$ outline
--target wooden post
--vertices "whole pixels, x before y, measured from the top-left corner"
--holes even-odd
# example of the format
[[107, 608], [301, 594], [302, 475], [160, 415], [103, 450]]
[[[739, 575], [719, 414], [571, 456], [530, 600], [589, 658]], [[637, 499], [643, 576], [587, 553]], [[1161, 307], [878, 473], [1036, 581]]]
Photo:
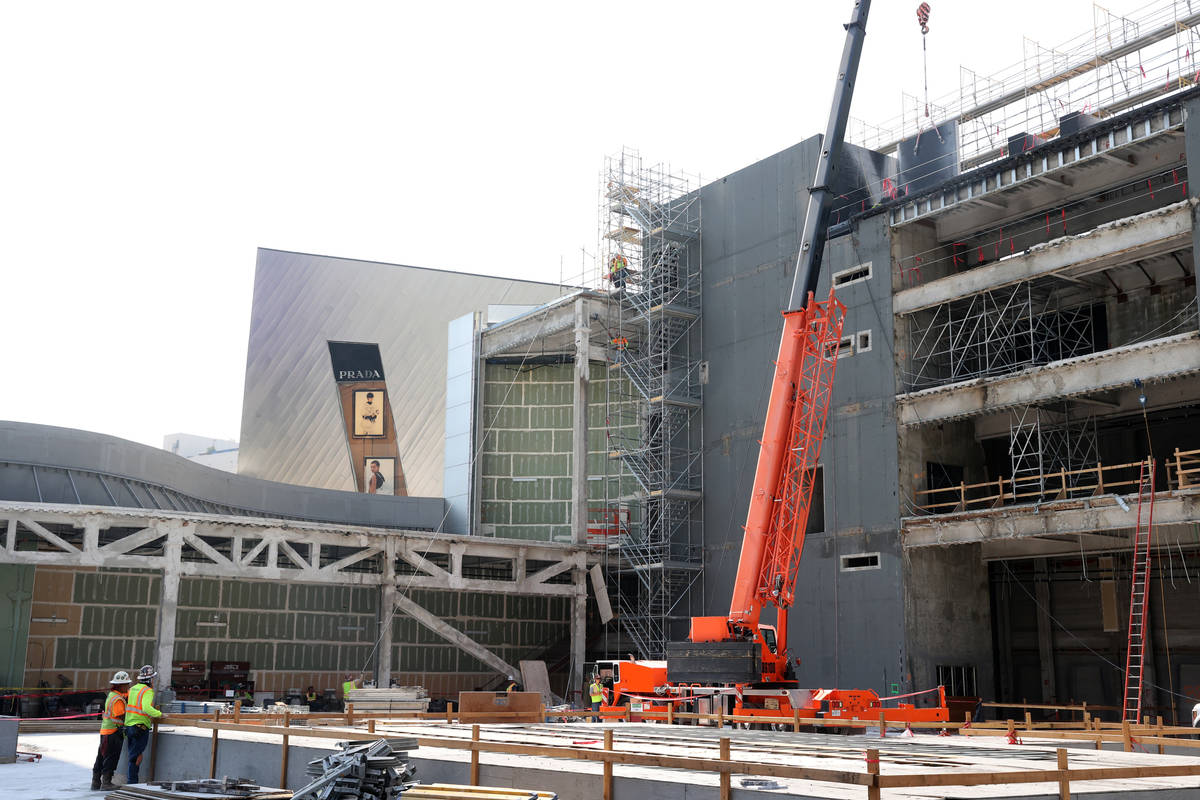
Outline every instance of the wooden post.
[[1123, 748], [1125, 752], [1132, 752], [1132, 738], [1129, 721], [1126, 718], [1122, 723]]
[[1026, 710], [1024, 714], [1025, 727], [1027, 732], [1032, 731], [1032, 727], [1031, 712]]
[[353, 726], [353, 722], [354, 710], [353, 703], [346, 703], [346, 715], [345, 713], [346, 721], [345, 723], [347, 727]]
[[241, 705], [242, 701], [240, 699], [236, 699], [234, 705], [234, 723], [236, 724], [240, 723], [241, 709]]
[[1058, 782], [1059, 784], [1059, 794], [1060, 800], [1069, 800], [1070, 796], [1068, 770], [1068, 757], [1066, 748], [1057, 748], [1057, 767], [1060, 773]]
[[[722, 765], [720, 776], [720, 800], [730, 800], [731, 792], [731, 772], [726, 766]], [[720, 760], [725, 762], [730, 760], [730, 737], [721, 737], [719, 741], [719, 748]]]
[[1174, 451], [1176, 479], [1177, 488], [1181, 489], [1186, 486], [1185, 479], [1182, 469], [1179, 446], [1177, 446]]
[[218, 739], [219, 731], [215, 727], [212, 732], [210, 751], [210, 763], [209, 778], [215, 778], [218, 744]]
[[[880, 762], [879, 751], [876, 749], [868, 749], [866, 752], [867, 770], [867, 775], [878, 776], [880, 772]], [[876, 778], [872, 778], [871, 783], [868, 784], [868, 800], [879, 800], [881, 791]]]
[[[623, 718], [624, 722], [628, 723], [631, 722], [631, 705], [625, 705], [624, 707]], [[601, 720], [603, 723], [603, 716]]]
[[797, 708], [793, 710], [793, 730], [798, 733], [800, 730], [800, 710]]
[[[471, 753], [470, 770], [470, 786], [479, 786], [480, 756], [480, 752], [476, 747], [472, 747]], [[476, 724], [472, 726], [472, 742], [480, 742], [480, 726]]]
[[[603, 764], [603, 800], [612, 800], [613, 794], [613, 763], [610, 758], [606, 758]], [[613, 731], [611, 727], [604, 731], [604, 750], [608, 752], [613, 751]]]
[[[285, 733], [282, 737], [281, 759], [280, 778], [279, 787], [287, 789], [287, 774], [289, 758], [289, 736]], [[290, 712], [284, 712], [283, 719], [283, 725], [285, 728], [290, 727]]]
[[[1162, 734], [1162, 730], [1164, 723], [1163, 718], [1160, 714], [1156, 719], [1158, 730], [1157, 735], [1161, 740]], [[1164, 747], [1160, 740], [1160, 742], [1157, 746], [1157, 754], [1161, 755], [1164, 754]], [[153, 753], [152, 758], [153, 760]]]
[[[157, 751], [158, 727], [158, 719], [152, 720], [152, 729], [150, 747], [150, 757], [147, 781], [153, 781], [155, 777], [155, 771]], [[1159, 751], [1161, 754], [1161, 745]]]
[[719, 700], [718, 704], [717, 723], [718, 729], [723, 729], [724, 723], [724, 697], [720, 695], [716, 696]]
[[881, 711], [879, 715], [879, 738], [886, 738], [886, 725], [885, 712]]
[[959, 510], [966, 510], [965, 480], [960, 482], [960, 503]]
[[1097, 480], [1097, 487], [1096, 494], [1100, 495], [1105, 493], [1103, 470], [1102, 462], [1098, 461], [1096, 466]]
[[667, 725], [675, 725], [674, 710], [675, 704], [672, 702], [667, 702]]
[[446, 723], [452, 723], [453, 721], [454, 703], [451, 701], [447, 701], [446, 708]]

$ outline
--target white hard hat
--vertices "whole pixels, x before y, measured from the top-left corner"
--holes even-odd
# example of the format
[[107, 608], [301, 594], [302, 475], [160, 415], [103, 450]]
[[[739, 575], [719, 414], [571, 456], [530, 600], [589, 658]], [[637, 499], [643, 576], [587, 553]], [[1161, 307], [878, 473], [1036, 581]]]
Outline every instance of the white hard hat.
[[125, 671], [117, 671], [114, 675], [110, 683], [115, 684], [129, 684], [132, 682], [129, 677], [128, 673]]

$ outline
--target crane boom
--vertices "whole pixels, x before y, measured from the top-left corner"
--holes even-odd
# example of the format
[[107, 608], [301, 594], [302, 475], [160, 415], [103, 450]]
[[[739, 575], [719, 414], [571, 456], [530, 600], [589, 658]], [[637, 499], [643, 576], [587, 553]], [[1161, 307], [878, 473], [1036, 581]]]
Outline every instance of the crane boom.
[[[832, 185], [843, 142], [871, 0], [857, 0], [847, 31], [830, 115], [821, 146], [804, 223], [788, 310], [784, 311], [784, 325], [745, 528], [739, 565], [727, 623], [731, 634], [754, 635], [764, 605], [771, 602], [780, 609], [779, 631], [781, 652], [786, 644], [786, 609], [792, 604], [799, 560], [801, 555], [841, 335], [844, 309], [831, 292], [826, 302], [815, 302], [813, 295], [819, 275], [833, 194]], [[717, 633], [709, 623], [707, 639]]]

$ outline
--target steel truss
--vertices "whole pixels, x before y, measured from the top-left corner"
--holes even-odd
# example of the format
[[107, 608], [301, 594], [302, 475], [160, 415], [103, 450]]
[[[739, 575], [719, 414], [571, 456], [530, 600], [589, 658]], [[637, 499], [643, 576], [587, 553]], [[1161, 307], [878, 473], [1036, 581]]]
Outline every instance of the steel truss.
[[[381, 587], [381, 609], [396, 608], [500, 672], [517, 675], [516, 668], [403, 595], [410, 589], [570, 597], [573, 601], [572, 637], [583, 639], [588, 554], [586, 546], [492, 539], [284, 520], [92, 506], [0, 502], [1, 563], [161, 570], [163, 577], [157, 664], [159, 671], [170, 674], [180, 579], [183, 575], [310, 583], [372, 585]], [[391, 673], [391, 625], [382, 625], [377, 670], [385, 676]]]
[[1093, 352], [1095, 347], [1091, 308], [1089, 304], [1060, 309], [1055, 292], [1025, 283], [979, 293], [947, 303], [909, 317], [914, 345], [909, 355], [908, 373], [905, 377], [906, 391], [914, 391], [976, 378], [1007, 374], [1026, 368]]
[[[703, 560], [701, 387], [700, 344], [701, 293], [700, 204], [698, 188], [690, 179], [670, 174], [662, 164], [645, 168], [637, 152], [628, 149], [606, 161], [601, 219], [602, 262], [606, 267], [618, 259], [628, 269], [608, 286], [617, 302], [609, 304], [610, 370], [606, 400], [609, 461], [618, 474], [632, 477], [638, 489], [631, 494], [609, 490], [605, 507], [628, 522], [617, 541], [616, 597], [622, 631], [643, 658], [661, 658], [670, 637], [670, 622], [690, 617], [689, 591], [700, 578]], [[605, 481], [606, 487], [621, 486], [619, 481]]]

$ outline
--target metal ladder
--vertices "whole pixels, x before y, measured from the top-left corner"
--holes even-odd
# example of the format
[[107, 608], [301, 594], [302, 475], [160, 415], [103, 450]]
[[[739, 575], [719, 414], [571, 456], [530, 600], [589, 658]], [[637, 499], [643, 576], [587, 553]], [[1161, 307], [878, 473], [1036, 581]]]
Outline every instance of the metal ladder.
[[1150, 549], [1153, 518], [1154, 494], [1154, 460], [1149, 458], [1140, 466], [1139, 477], [1137, 523], [1134, 540], [1128, 632], [1128, 640], [1123, 709], [1123, 720], [1135, 724], [1140, 722], [1142, 703], [1143, 673], [1145, 654], [1145, 629], [1150, 569]]

